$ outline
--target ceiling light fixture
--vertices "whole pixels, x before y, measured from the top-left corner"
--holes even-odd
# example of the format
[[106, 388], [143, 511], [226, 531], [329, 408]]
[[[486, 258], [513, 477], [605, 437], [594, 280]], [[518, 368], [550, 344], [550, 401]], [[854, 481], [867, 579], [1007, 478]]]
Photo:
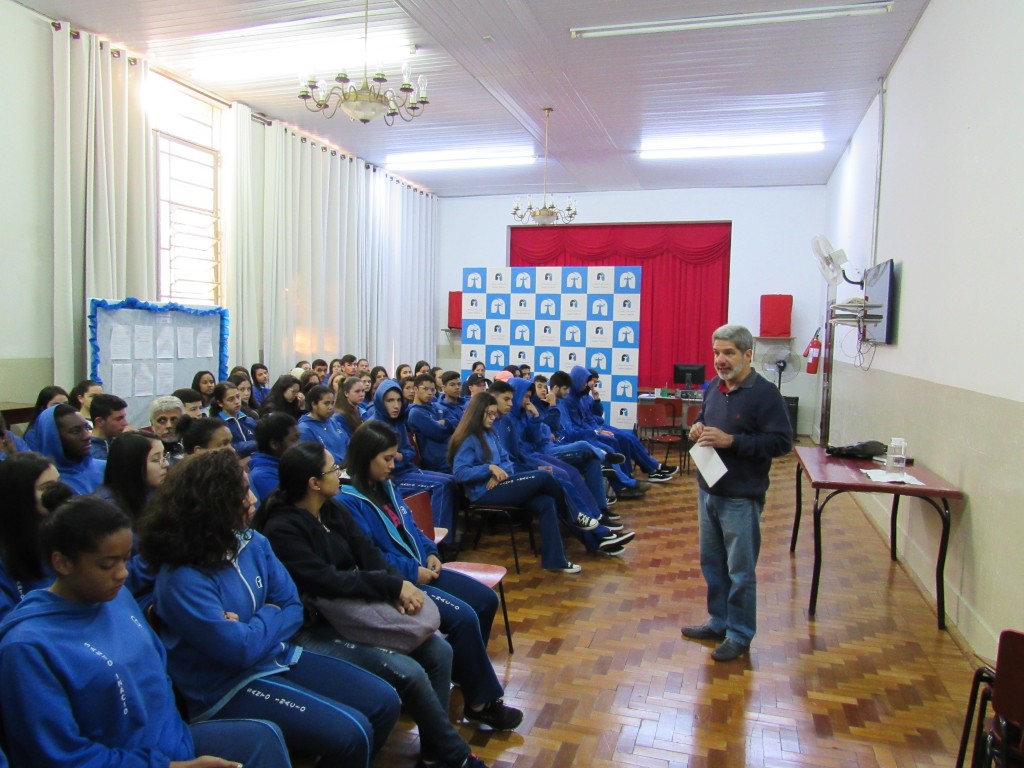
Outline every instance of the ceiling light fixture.
[[818, 131], [770, 134], [694, 136], [679, 138], [649, 139], [642, 143], [639, 155], [641, 159], [647, 160], [761, 156], [807, 153], [823, 151], [825, 147], [823, 134]]
[[576, 217], [577, 213], [573, 199], [569, 198], [565, 209], [560, 209], [554, 204], [554, 200], [549, 198], [547, 192], [548, 140], [549, 120], [553, 107], [544, 107], [545, 119], [544, 169], [543, 180], [543, 196], [540, 208], [533, 208], [531, 199], [528, 195], [526, 208], [522, 209], [518, 198], [515, 199], [511, 213], [516, 220], [525, 223], [532, 223], [540, 225], [550, 225], [556, 223], [569, 223]]
[[591, 26], [570, 29], [570, 38], [575, 39], [586, 39], [625, 36], [708, 29], [829, 19], [879, 14], [891, 12], [895, 0], [872, 0], [865, 2], [780, 11], [770, 11], [717, 15], [650, 22]]
[[369, 0], [366, 0], [364, 7], [364, 78], [360, 87], [356, 88], [344, 70], [334, 78], [339, 85], [328, 87], [327, 81], [310, 79], [300, 90], [299, 96], [309, 111], [320, 112], [327, 118], [333, 117], [339, 107], [352, 119], [366, 124], [382, 116], [387, 125], [393, 125], [396, 116], [408, 123], [421, 114], [428, 103], [426, 78], [420, 74], [416, 87], [412, 86], [408, 64], [404, 64], [402, 70], [402, 83], [397, 92], [393, 89], [384, 87], [387, 82], [382, 66], [376, 71], [371, 83], [368, 73], [368, 38]]

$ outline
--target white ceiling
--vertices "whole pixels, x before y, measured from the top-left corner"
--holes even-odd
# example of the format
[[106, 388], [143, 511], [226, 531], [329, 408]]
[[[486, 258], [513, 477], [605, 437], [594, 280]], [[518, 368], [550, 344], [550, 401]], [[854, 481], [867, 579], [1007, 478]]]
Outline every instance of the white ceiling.
[[[283, 120], [379, 166], [392, 153], [526, 144], [543, 155], [543, 107], [551, 105], [549, 189], [556, 193], [714, 187], [824, 184], [928, 0], [896, 0], [891, 14], [588, 40], [570, 39], [570, 27], [821, 6], [845, 0], [370, 0], [370, 45], [394, 42], [419, 48], [409, 59], [414, 74], [428, 75], [430, 106], [415, 122], [388, 127], [379, 121], [366, 125], [350, 122], [340, 111], [331, 121], [307, 111], [297, 97], [300, 73], [331, 77], [347, 61], [350, 75], [362, 58], [363, 0], [19, 0], [23, 5], [104, 37], [148, 58], [150, 63], [276, 120]], [[816, 154], [750, 158], [648, 161], [636, 156], [643, 138], [707, 133], [807, 131], [822, 131], [827, 149]], [[541, 163], [531, 166], [465, 171], [405, 171], [398, 175], [443, 197], [541, 193]], [[302, 60], [325, 47], [338, 53], [311, 74]], [[401, 60], [383, 61], [391, 83], [400, 79]], [[270, 67], [283, 51], [286, 64]]]

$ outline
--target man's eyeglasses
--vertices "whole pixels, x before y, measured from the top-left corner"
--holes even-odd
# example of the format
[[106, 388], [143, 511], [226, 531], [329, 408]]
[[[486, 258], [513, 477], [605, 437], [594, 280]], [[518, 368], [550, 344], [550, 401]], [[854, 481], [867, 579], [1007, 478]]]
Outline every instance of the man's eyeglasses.
[[432, 386], [424, 385], [419, 385], [419, 389], [431, 394], [436, 394], [436, 387]]

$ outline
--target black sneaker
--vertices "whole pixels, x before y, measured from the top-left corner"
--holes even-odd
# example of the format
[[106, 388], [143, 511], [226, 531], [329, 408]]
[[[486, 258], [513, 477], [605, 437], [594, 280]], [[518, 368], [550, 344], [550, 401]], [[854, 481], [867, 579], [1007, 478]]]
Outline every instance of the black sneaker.
[[609, 520], [613, 522], [618, 522], [621, 518], [621, 516], [607, 508], [602, 514], [602, 522]]
[[617, 495], [619, 499], [626, 500], [640, 498], [647, 492], [639, 489], [639, 481], [638, 486], [633, 488], [626, 487], [618, 491]]
[[614, 533], [620, 532], [624, 529], [623, 525], [615, 520], [613, 520], [606, 514], [601, 516], [601, 524], [610, 531]]
[[605, 458], [605, 462], [609, 464], [619, 464], [624, 463], [626, 459], [625, 455], [617, 452], [608, 452]]
[[641, 480], [637, 480], [636, 489], [638, 491], [642, 494], [648, 492], [652, 486], [650, 482], [645, 481]]
[[661, 470], [655, 470], [648, 474], [648, 481], [652, 483], [660, 483], [667, 482], [672, 479], [672, 475], [663, 473]]
[[625, 545], [632, 541], [635, 537], [635, 532], [627, 532], [609, 535], [598, 544], [598, 548], [603, 551], [610, 549], [614, 550], [616, 547]]
[[676, 475], [680, 468], [676, 465], [667, 465], [663, 463], [659, 465], [659, 466], [657, 471], [661, 474], [672, 476]]
[[489, 726], [492, 730], [507, 731], [513, 730], [521, 724], [523, 717], [522, 711], [504, 704], [502, 699], [497, 699], [476, 710], [466, 707], [464, 711], [464, 718], [468, 721]]
[[612, 467], [603, 466], [601, 471], [604, 478], [608, 480], [613, 480], [618, 477], [618, 474], [614, 468]]
[[621, 557], [626, 551], [626, 547], [620, 544], [612, 547], [604, 548], [598, 550], [598, 553], [604, 555], [614, 557]]

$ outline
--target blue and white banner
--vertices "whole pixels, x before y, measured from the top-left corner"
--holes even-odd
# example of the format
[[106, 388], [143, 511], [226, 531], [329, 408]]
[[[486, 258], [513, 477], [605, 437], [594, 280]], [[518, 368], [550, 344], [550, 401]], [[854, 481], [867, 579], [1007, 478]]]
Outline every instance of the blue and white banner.
[[601, 375], [599, 387], [606, 423], [629, 430], [635, 424], [638, 380], [641, 267], [551, 267], [547, 268], [468, 268], [464, 270], [463, 293], [462, 364], [466, 377], [475, 361], [483, 361], [490, 374], [507, 366], [529, 364], [535, 372], [547, 375], [579, 365], [595, 370]]

